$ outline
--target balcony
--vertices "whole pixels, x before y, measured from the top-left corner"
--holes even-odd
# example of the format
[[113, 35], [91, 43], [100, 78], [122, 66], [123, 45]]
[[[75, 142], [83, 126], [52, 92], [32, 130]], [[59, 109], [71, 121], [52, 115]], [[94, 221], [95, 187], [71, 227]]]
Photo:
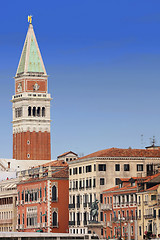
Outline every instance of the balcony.
[[143, 218], [148, 219], [153, 218], [153, 215], [152, 214], [148, 214], [143, 216], [145, 217]]
[[13, 208], [13, 204], [3, 204], [5, 205], [0, 205], [0, 209], [9, 208]]
[[1, 219], [0, 222], [0, 224], [12, 224], [13, 220], [14, 219]]
[[148, 205], [148, 201], [143, 201], [144, 205]]
[[69, 209], [74, 208], [75, 208], [75, 203], [71, 203], [73, 204], [69, 204]]
[[112, 204], [101, 204], [101, 210], [112, 210]]
[[75, 225], [75, 221], [69, 221], [69, 226], [71, 226]]

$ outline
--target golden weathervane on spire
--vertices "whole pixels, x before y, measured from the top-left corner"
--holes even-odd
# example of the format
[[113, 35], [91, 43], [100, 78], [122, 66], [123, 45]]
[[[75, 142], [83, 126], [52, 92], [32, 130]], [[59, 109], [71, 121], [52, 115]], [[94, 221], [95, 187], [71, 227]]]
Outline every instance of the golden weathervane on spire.
[[29, 16], [28, 14], [28, 21], [31, 25], [32, 21], [32, 16], [31, 15]]

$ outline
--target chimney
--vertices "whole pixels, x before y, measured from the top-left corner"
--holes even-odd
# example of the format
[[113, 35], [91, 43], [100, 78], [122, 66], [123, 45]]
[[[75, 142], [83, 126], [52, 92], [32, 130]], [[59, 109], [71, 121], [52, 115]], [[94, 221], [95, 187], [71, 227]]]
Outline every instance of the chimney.
[[10, 162], [8, 162], [8, 169], [10, 169]]

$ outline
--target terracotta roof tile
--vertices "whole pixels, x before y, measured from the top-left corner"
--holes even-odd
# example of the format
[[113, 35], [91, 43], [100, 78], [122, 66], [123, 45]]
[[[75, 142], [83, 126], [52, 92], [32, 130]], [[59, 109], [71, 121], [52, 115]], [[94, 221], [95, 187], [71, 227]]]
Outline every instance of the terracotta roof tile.
[[80, 158], [78, 159], [82, 159], [96, 157], [159, 157], [160, 159], [160, 149], [153, 149], [155, 150], [147, 149], [128, 149], [112, 148], [108, 148], [110, 149], [106, 149], [95, 152]]
[[66, 169], [59, 170], [59, 171], [52, 174], [52, 177], [55, 178], [68, 178], [69, 176], [68, 167], [64, 168]]

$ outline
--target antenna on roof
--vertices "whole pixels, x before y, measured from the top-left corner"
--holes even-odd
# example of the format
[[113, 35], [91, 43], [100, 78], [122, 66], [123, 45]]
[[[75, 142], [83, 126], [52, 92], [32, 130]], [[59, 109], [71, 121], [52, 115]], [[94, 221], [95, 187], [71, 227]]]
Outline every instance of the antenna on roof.
[[155, 141], [156, 143], [155, 138], [155, 136], [152, 137], [154, 138], [150, 138], [150, 143], [154, 148], [155, 145]]
[[141, 134], [141, 148], [145, 147], [144, 146], [143, 138], [143, 134]]

